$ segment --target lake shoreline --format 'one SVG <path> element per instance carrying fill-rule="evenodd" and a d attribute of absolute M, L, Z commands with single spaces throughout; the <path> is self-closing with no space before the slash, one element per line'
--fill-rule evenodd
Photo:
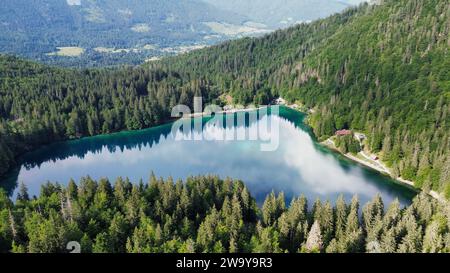
<path fill-rule="evenodd" d="M 205 112 L 193 113 L 181 116 L 180 118 L 187 118 L 206 117 L 211 117 L 213 113 L 214 114 L 232 114 L 242 112 L 247 112 L 260 110 L 265 108 L 270 107 L 270 105 L 268 106 L 253 107 L 247 108 L 232 108 L 228 110 L 224 110 L 216 112 L 208 113 Z"/>
<path fill-rule="evenodd" d="M 382 174 L 390 176 L 390 172 L 379 168 L 376 166 L 358 158 L 348 154 L 347 155 L 342 153 L 335 147 L 321 143 L 318 140 L 317 143 L 325 147 L 330 150 L 337 152 L 352 161 L 364 166 L 372 169 Z M 159 125 L 153 126 L 145 129 L 156 128 L 162 126 L 166 126 L 171 123 L 181 118 L 193 118 L 210 117 L 211 114 L 203 112 L 201 113 L 194 113 L 180 117 L 169 120 Z M 267 106 L 254 107 L 244 108 L 232 108 L 214 113 L 217 114 L 233 114 L 239 112 L 244 112 L 255 111 L 266 108 L 273 105 L 269 105 Z M 306 115 L 307 117 L 309 111 L 305 111 L 301 109 L 296 105 L 282 104 L 281 106 Z M 413 182 L 400 179 L 395 179 L 400 185 L 408 187 L 410 189 L 419 190 L 414 187 Z M 136 130 L 126 130 L 112 133 L 92 136 L 86 138 L 94 138 L 104 136 L 108 136 L 116 134 L 120 134 L 126 132 L 132 132 Z M 446 201 L 435 192 L 434 193 L 430 192 L 429 194 L 434 198 L 440 201 Z M 69 140 L 70 141 L 76 141 L 87 137 L 78 138 Z M 307 125 L 306 119 L 305 121 L 302 121 Z"/>
<path fill-rule="evenodd" d="M 180 119 L 187 118 L 205 117 L 209 117 L 212 115 L 208 115 L 204 112 L 200 113 L 192 113 L 184 116 L 178 117 L 172 117 L 163 119 L 161 122 L 152 126 L 139 129 L 135 130 L 123 129 L 106 133 L 101 133 L 94 135 L 85 135 L 76 137 L 68 138 L 64 138 L 57 140 L 43 143 L 27 150 L 22 153 L 18 154 L 15 158 L 16 163 L 3 173 L 0 173 L 0 184 L 8 177 L 10 173 L 15 171 L 19 168 L 20 170 L 21 159 L 27 154 L 35 151 L 39 149 L 60 143 L 73 141 L 77 141 L 82 140 L 88 138 L 97 138 L 117 135 L 129 132 L 134 132 L 142 130 L 147 130 L 157 128 L 161 126 L 166 126 L 175 122 Z M 228 110 L 224 110 L 216 113 L 217 114 L 230 114 L 240 112 L 256 111 L 270 106 L 272 105 L 257 107 L 245 108 L 232 108 Z"/>
<path fill-rule="evenodd" d="M 419 192 L 423 192 L 423 190 L 415 187 L 414 182 L 409 180 L 404 179 L 400 177 L 396 178 L 392 177 L 392 171 L 386 166 L 381 162 L 376 162 L 376 164 L 371 160 L 369 156 L 365 155 L 364 150 L 357 154 L 362 155 L 366 160 L 361 159 L 354 155 L 350 153 L 345 154 L 340 151 L 336 146 L 334 142 L 329 138 L 323 142 L 319 142 L 319 144 L 328 149 L 332 150 L 349 159 L 353 161 L 392 178 L 396 182 L 400 185 L 413 189 Z M 438 201 L 443 203 L 447 203 L 447 201 L 442 195 L 435 191 L 431 190 L 427 194 Z"/>
<path fill-rule="evenodd" d="M 336 152 L 350 160 L 380 173 L 381 174 L 386 175 L 392 178 L 398 184 L 420 192 L 424 191 L 415 187 L 414 182 L 404 179 L 400 177 L 394 178 L 392 176 L 392 171 L 380 161 L 375 164 L 371 161 L 370 156 L 365 155 L 363 151 L 359 153 L 367 160 L 362 160 L 356 156 L 349 153 L 345 154 L 340 151 L 332 140 L 329 138 L 321 142 L 317 141 L 321 146 Z M 427 194 L 438 201 L 442 203 L 447 203 L 447 200 L 442 195 L 435 191 L 431 190 Z M 284 106 L 307 115 L 311 112 L 313 112 L 313 109 L 309 109 L 306 111 L 299 110 L 295 105 L 284 104 Z"/>

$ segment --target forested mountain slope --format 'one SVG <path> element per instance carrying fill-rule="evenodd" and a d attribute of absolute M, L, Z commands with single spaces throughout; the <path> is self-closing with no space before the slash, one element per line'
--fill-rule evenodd
<path fill-rule="evenodd" d="M 275 33 L 258 40 L 241 41 L 198 52 L 168 62 L 168 66 L 181 70 L 185 67 L 194 67 L 196 76 L 208 74 L 208 78 L 215 79 L 220 89 L 229 90 L 238 101 L 247 103 L 253 100 L 258 103 L 264 103 L 269 90 L 275 95 L 280 94 L 290 100 L 299 100 L 307 106 L 316 110 L 310 119 L 317 137 L 322 138 L 332 135 L 337 129 L 349 128 L 364 131 L 369 136 L 370 150 L 381 153 L 382 157 L 394 170 L 394 174 L 416 181 L 417 186 L 450 191 L 450 160 L 449 156 L 450 120 L 450 55 L 450 8 L 446 1 L 427 1 L 405 0 L 400 1 L 385 1 L 382 5 L 368 6 L 310 24 Z"/>
<path fill-rule="evenodd" d="M 389 0 L 380 5 L 365 5 L 325 19 L 279 31 L 261 38 L 248 38 L 170 58 L 141 67 L 118 70 L 89 70 L 77 71 L 50 68 L 9 57 L 0 57 L 0 114 L 4 121 L 0 125 L 1 171 L 8 169 L 16 155 L 44 142 L 127 129 L 138 129 L 160 123 L 168 117 L 172 106 L 179 103 L 190 104 L 194 95 L 202 95 L 206 101 L 213 101 L 224 93 L 231 94 L 237 103 L 266 103 L 279 94 L 292 101 L 296 100 L 315 110 L 309 119 L 318 138 L 330 137 L 337 129 L 350 128 L 365 132 L 369 136 L 370 149 L 376 152 L 381 151 L 382 158 L 394 168 L 396 175 L 416 181 L 418 187 L 450 192 L 450 155 L 449 150 L 450 68 L 450 9 L 446 0 Z"/>
<path fill-rule="evenodd" d="M 381 152 L 382 157 L 394 170 L 394 175 L 400 175 L 404 178 L 416 181 L 417 186 L 442 190 L 444 186 L 449 190 L 450 178 L 450 114 L 450 5 L 444 1 L 388 1 L 385 5 L 373 11 L 370 15 L 356 18 L 353 24 L 339 31 L 305 60 L 304 67 L 318 74 L 307 77 L 305 82 L 296 88 L 295 83 L 285 81 L 284 88 L 286 96 L 303 98 L 305 104 L 317 106 L 318 110 L 312 120 L 316 134 L 320 136 L 332 134 L 335 129 L 348 128 L 363 130 L 369 135 L 370 149 L 375 152 Z"/>
<path fill-rule="evenodd" d="M 228 11 L 221 10 L 200 0 L 126 0 L 6 0 L 2 0 L 0 7 L 0 52 L 18 55 L 60 65 L 83 66 L 93 66 L 117 64 L 141 64 L 147 57 L 164 55 L 165 51 L 176 50 L 180 46 L 190 46 L 200 43 L 205 44 L 218 42 L 230 37 L 215 37 L 211 41 L 203 39 L 217 34 L 203 22 L 220 22 L 236 25 L 241 25 L 247 20 L 245 16 L 238 15 Z M 57 47 L 68 48 L 58 53 Z"/>

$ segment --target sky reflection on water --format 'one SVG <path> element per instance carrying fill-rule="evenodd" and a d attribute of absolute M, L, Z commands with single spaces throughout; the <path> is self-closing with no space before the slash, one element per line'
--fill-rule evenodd
<path fill-rule="evenodd" d="M 50 181 L 65 184 L 72 178 L 77 181 L 82 177 L 88 175 L 95 179 L 106 177 L 112 182 L 119 176 L 128 177 L 134 182 L 138 182 L 141 178 L 146 182 L 152 170 L 158 176 L 167 177 L 171 176 L 175 179 L 183 179 L 191 175 L 211 174 L 243 180 L 259 204 L 272 189 L 276 192 L 284 191 L 288 202 L 294 196 L 305 195 L 311 202 L 317 198 L 334 201 L 341 193 L 348 200 L 356 193 L 363 204 L 372 199 L 375 194 L 381 193 L 385 202 L 390 203 L 396 196 L 404 206 L 408 204 L 414 195 L 413 191 L 393 183 L 390 179 L 346 160 L 333 153 L 318 147 L 301 122 L 303 115 L 284 108 L 282 117 L 275 115 L 263 116 L 256 122 L 240 130 L 249 130 L 263 122 L 277 122 L 280 128 L 279 145 L 278 150 L 271 152 L 260 152 L 261 141 L 193 141 L 189 140 L 175 141 L 175 136 L 169 133 L 170 125 L 159 127 L 138 132 L 130 132 L 104 137 L 89 138 L 56 144 L 29 154 L 19 171 L 10 178 L 15 183 L 23 181 L 29 189 L 30 194 L 35 195 L 39 194 L 41 184 Z M 203 126 L 203 133 L 213 138 L 233 129 L 229 127 Z"/>

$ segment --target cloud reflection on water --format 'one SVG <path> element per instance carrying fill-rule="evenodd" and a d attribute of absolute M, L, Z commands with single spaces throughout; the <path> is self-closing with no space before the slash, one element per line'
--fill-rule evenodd
<path fill-rule="evenodd" d="M 289 120 L 275 115 L 261 117 L 257 123 L 253 123 L 246 127 L 237 128 L 237 130 L 253 130 L 262 122 L 278 122 L 280 130 L 279 148 L 272 152 L 261 152 L 260 147 L 261 141 L 193 141 L 189 140 L 175 141 L 176 136 L 161 134 L 158 141 L 119 149 L 103 146 L 101 150 L 87 152 L 82 157 L 74 155 L 61 159 L 51 160 L 30 168 L 21 167 L 17 181 L 24 181 L 29 188 L 31 194 L 38 194 L 42 181 L 66 183 L 71 177 L 76 181 L 87 174 L 96 179 L 107 177 L 112 181 L 119 176 L 126 176 L 136 183 L 142 178 L 145 182 L 152 170 L 159 176 L 166 177 L 171 176 L 175 179 L 183 179 L 190 175 L 211 174 L 243 180 L 259 202 L 271 191 L 284 191 L 288 199 L 303 194 L 311 201 L 317 198 L 335 201 L 339 194 L 343 194 L 349 200 L 353 194 L 358 194 L 362 202 L 366 202 L 380 191 L 387 204 L 398 196 L 403 204 L 410 202 L 403 191 L 386 184 L 386 178 L 368 171 L 355 164 L 345 165 L 332 154 L 320 151 L 308 133 L 302 130 Z M 217 139 L 222 136 L 232 134 L 233 127 L 204 126 L 202 134 L 210 139 Z"/>

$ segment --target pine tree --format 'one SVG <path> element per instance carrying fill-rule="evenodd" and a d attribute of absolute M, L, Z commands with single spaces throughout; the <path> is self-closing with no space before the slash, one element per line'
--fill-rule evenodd
<path fill-rule="evenodd" d="M 422 247 L 422 228 L 418 225 L 413 213 L 413 210 L 410 206 L 404 213 L 400 226 L 403 231 L 405 235 L 402 239 L 400 245 L 399 243 L 398 251 L 402 253 L 416 253 L 421 251 Z"/>
<path fill-rule="evenodd" d="M 279 241 L 278 232 L 272 227 L 268 227 L 264 228 L 260 227 L 259 230 L 257 237 L 253 237 L 252 239 L 252 243 L 253 247 L 252 252 L 257 253 L 280 253 L 281 251 L 280 247 L 279 246 Z"/>
<path fill-rule="evenodd" d="M 113 251 L 108 234 L 105 232 L 101 233 L 99 233 L 96 237 L 94 243 L 92 247 L 92 252 L 95 253 L 112 253 Z"/>
<path fill-rule="evenodd" d="M 390 229 L 385 231 L 381 237 L 380 247 L 383 253 L 393 253 L 396 251 L 397 247 L 396 236 L 394 227 Z"/>
<path fill-rule="evenodd" d="M 323 244 L 320 226 L 319 222 L 316 220 L 312 226 L 310 232 L 309 232 L 307 240 L 302 251 L 311 252 L 319 252 L 322 250 Z"/>
<path fill-rule="evenodd" d="M 274 222 L 276 218 L 277 202 L 276 203 L 275 193 L 272 191 L 269 196 L 267 196 L 263 204 L 262 209 L 263 222 L 266 226 L 270 226 L 275 223 Z"/>
<path fill-rule="evenodd" d="M 350 212 L 349 212 L 346 224 L 345 237 L 342 242 L 344 246 L 343 248 L 348 252 L 360 252 L 362 248 L 362 244 L 363 232 L 359 222 L 359 201 L 357 197 L 358 196 L 354 196 L 351 203 L 350 208 Z"/>
<path fill-rule="evenodd" d="M 337 200 L 335 208 L 335 215 L 336 222 L 335 226 L 336 232 L 335 230 L 336 238 L 340 239 L 344 237 L 344 233 L 346 229 L 346 225 L 348 213 L 348 208 L 342 195 L 340 195 Z"/>
<path fill-rule="evenodd" d="M 382 222 L 384 211 L 384 206 L 380 195 L 379 194 L 374 197 L 374 199 L 364 207 L 362 215 L 362 220 L 364 224 L 364 229 L 367 235 L 367 240 L 366 238 L 367 243 L 374 242 L 378 241 L 380 235 L 382 231 L 383 225 L 383 220 Z"/>
<path fill-rule="evenodd" d="M 330 202 L 328 200 L 322 208 L 320 220 L 320 225 L 323 237 L 323 246 L 327 246 L 331 239 L 332 239 L 334 230 L 334 221 L 333 208 Z"/>
<path fill-rule="evenodd" d="M 183 244 L 180 248 L 179 253 L 195 253 L 195 242 L 190 238 L 188 238 Z"/>
<path fill-rule="evenodd" d="M 22 182 L 19 187 L 19 191 L 17 195 L 17 200 L 20 201 L 25 201 L 25 202 L 30 200 L 28 193 L 28 189 L 24 183 Z"/>
<path fill-rule="evenodd" d="M 433 221 L 427 226 L 423 240 L 423 252 L 430 253 L 438 253 L 442 251 L 444 247 L 443 237 L 441 233 L 441 227 L 439 221 Z"/>

